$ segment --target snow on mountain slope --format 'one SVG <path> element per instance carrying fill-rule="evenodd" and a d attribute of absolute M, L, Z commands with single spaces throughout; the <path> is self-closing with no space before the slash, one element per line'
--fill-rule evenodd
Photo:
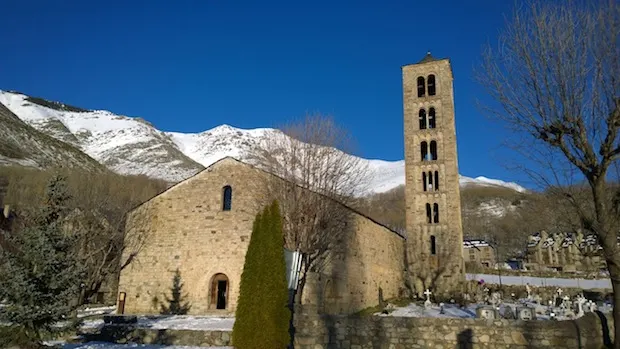
<path fill-rule="evenodd" d="M 107 111 L 71 111 L 59 103 L 57 109 L 41 105 L 37 100 L 22 94 L 0 91 L 0 103 L 2 103 L 22 120 L 40 131 L 60 140 L 67 142 L 77 147 L 107 167 L 117 172 L 127 174 L 141 174 L 173 181 L 178 181 L 190 176 L 204 167 L 185 156 L 165 133 L 158 130 L 142 119 L 116 115 Z"/>
<path fill-rule="evenodd" d="M 90 156 L 114 171 L 125 174 L 142 174 L 175 182 L 186 178 L 226 156 L 231 156 L 243 161 L 248 159 L 250 154 L 256 150 L 261 138 L 279 130 L 266 128 L 249 129 L 240 129 L 225 124 L 200 133 L 163 132 L 141 118 L 123 116 L 100 110 L 86 110 L 27 96 L 23 94 L 0 91 L 0 101 L 22 120 L 40 131 L 77 147 Z M 372 192 L 384 192 L 404 184 L 405 180 L 405 170 L 404 161 L 373 160 L 366 160 L 370 170 L 369 187 Z M 506 187 L 522 192 L 527 190 L 517 184 L 481 177 L 473 178 L 461 176 L 460 181 L 461 186 L 473 185 Z"/>

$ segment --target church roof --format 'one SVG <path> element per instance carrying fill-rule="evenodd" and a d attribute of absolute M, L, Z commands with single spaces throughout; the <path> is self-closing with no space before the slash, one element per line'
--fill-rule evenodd
<path fill-rule="evenodd" d="M 417 64 L 421 64 L 431 62 L 441 60 L 432 56 L 430 51 L 428 51 L 424 58 L 417 63 Z"/>

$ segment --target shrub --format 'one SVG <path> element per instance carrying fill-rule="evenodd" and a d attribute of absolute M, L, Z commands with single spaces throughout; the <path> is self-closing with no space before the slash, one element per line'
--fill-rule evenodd
<path fill-rule="evenodd" d="M 232 335 L 233 345 L 238 349 L 270 349 L 285 348 L 289 342 L 288 325 L 290 314 L 286 306 L 288 298 L 287 294 L 286 269 L 283 246 L 283 240 L 282 223 L 278 203 L 274 202 L 258 214 L 254 222 L 240 283 L 240 291 L 236 313 L 236 318 Z"/>

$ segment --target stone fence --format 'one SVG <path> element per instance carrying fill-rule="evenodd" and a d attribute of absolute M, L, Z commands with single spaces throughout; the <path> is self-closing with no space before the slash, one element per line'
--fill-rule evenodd
<path fill-rule="evenodd" d="M 611 337 L 613 333 L 613 319 L 599 312 L 587 314 L 577 320 L 557 321 L 486 320 L 482 319 L 436 318 L 412 318 L 381 316 L 348 316 L 318 315 L 315 310 L 303 308 L 296 315 L 296 325 L 297 331 L 295 340 L 297 349 L 315 349 L 319 348 L 342 349 L 369 349 L 450 348 L 466 349 L 483 348 L 511 349 L 540 348 L 562 348 L 599 349 L 611 345 Z"/>

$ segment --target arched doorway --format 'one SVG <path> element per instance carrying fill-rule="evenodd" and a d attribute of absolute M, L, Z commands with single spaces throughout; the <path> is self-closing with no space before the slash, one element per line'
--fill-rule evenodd
<path fill-rule="evenodd" d="M 226 309 L 228 304 L 228 294 L 229 282 L 228 278 L 225 274 L 219 273 L 214 275 L 211 282 L 210 294 L 211 296 L 209 309 Z"/>

